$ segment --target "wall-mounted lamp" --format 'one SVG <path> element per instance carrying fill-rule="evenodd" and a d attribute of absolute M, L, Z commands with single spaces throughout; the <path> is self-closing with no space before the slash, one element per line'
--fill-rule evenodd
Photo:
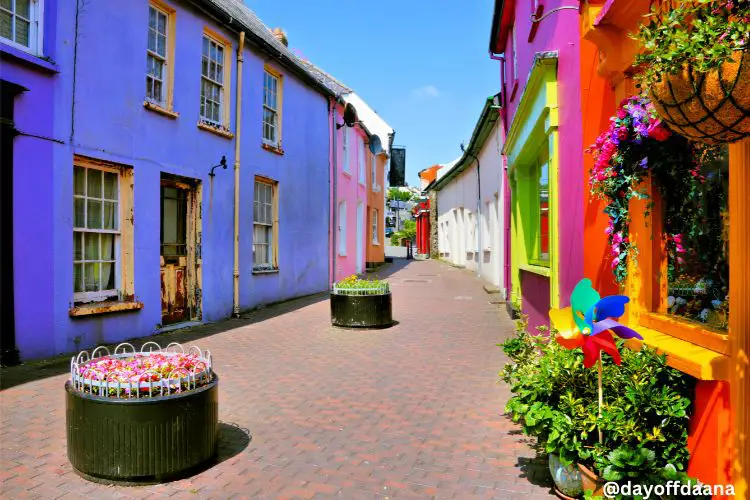
<path fill-rule="evenodd" d="M 222 167 L 223 169 L 227 169 L 227 163 L 225 155 L 223 155 L 220 161 L 220 163 L 212 167 L 208 175 L 211 177 L 215 176 L 214 170 L 219 167 Z"/>

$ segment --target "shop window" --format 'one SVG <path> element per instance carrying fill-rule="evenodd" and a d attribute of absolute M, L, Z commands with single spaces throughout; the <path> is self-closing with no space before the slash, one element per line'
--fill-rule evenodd
<path fill-rule="evenodd" d="M 661 308 L 668 315 L 698 323 L 713 330 L 726 331 L 728 326 L 729 257 L 728 252 L 728 151 L 726 147 L 715 150 L 709 150 L 704 153 L 711 156 L 705 161 L 700 161 L 701 167 L 695 170 L 690 182 L 673 187 L 676 193 L 663 201 L 664 226 L 670 228 L 670 234 L 664 234 L 664 245 L 666 256 L 662 256 L 666 262 L 667 285 Z"/>

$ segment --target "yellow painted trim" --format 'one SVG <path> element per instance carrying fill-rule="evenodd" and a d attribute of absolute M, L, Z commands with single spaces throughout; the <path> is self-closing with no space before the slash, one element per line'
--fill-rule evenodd
<path fill-rule="evenodd" d="M 704 328 L 699 324 L 679 319 L 678 317 L 665 314 L 655 313 L 643 313 L 640 317 L 640 325 L 645 327 L 650 328 L 674 337 L 725 355 L 729 355 L 729 340 L 727 334 L 714 331 Z"/>
<path fill-rule="evenodd" d="M 179 116 L 174 112 L 174 116 L 169 114 L 173 113 L 174 105 L 174 69 L 176 38 L 176 11 L 172 6 L 161 0 L 150 0 L 149 4 L 158 10 L 162 11 L 167 17 L 167 59 L 166 63 L 167 69 L 167 84 L 166 109 L 167 113 L 162 113 L 168 116 L 174 117 Z M 157 108 L 153 110 L 159 111 Z"/>
<path fill-rule="evenodd" d="M 106 302 L 92 303 L 73 307 L 69 309 L 69 317 L 75 317 L 113 313 L 132 310 L 138 310 L 143 309 L 144 305 L 142 302 L 113 302 Z"/>
<path fill-rule="evenodd" d="M 551 272 L 550 268 L 532 264 L 519 264 L 519 270 L 527 271 L 528 272 L 541 275 L 547 277 L 551 277 Z"/>
<path fill-rule="evenodd" d="M 643 326 L 637 326 L 637 331 L 643 336 L 645 340 L 629 339 L 625 344 L 629 349 L 638 350 L 644 344 L 667 356 L 667 364 L 674 368 L 701 380 L 728 380 L 730 356 L 722 354 Z M 577 331 L 572 315 L 571 307 L 561 309 L 553 309 L 549 310 L 550 326 L 565 335 Z"/>
<path fill-rule="evenodd" d="M 278 120 L 277 127 L 278 127 L 277 134 L 277 149 L 282 150 L 282 142 L 283 134 L 282 136 L 283 110 L 283 98 L 284 76 L 280 71 L 268 64 L 264 64 L 264 71 L 278 79 L 277 90 L 278 90 L 277 97 L 277 116 Z"/>
<path fill-rule="evenodd" d="M 224 47 L 224 76 L 222 88 L 222 102 L 223 124 L 225 128 L 229 129 L 231 124 L 231 73 L 232 51 L 232 42 L 221 34 L 206 25 L 202 34 L 225 46 Z"/>
<path fill-rule="evenodd" d="M 228 128 L 226 129 L 221 129 L 214 126 L 210 124 L 199 121 L 197 124 L 198 128 L 215 134 L 225 138 L 230 139 L 234 138 L 234 134 L 231 133 Z"/>
<path fill-rule="evenodd" d="M 170 109 L 165 108 L 154 103 L 149 101 L 144 101 L 143 106 L 147 109 L 163 115 L 173 119 L 179 118 L 179 113 L 175 112 Z"/>

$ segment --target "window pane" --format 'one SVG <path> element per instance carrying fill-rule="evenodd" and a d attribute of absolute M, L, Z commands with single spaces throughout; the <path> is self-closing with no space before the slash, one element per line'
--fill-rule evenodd
<path fill-rule="evenodd" d="M 148 38 L 148 50 L 154 52 L 156 51 L 156 34 L 154 31 L 150 29 L 149 31 Z"/>
<path fill-rule="evenodd" d="M 80 167 L 74 167 L 74 194 L 81 195 L 85 195 L 85 169 Z"/>
<path fill-rule="evenodd" d="M 111 200 L 118 200 L 118 191 L 117 187 L 118 181 L 118 175 L 110 172 L 104 172 L 104 176 L 103 180 L 104 186 L 104 198 Z"/>
<path fill-rule="evenodd" d="M 159 12 L 157 17 L 158 19 L 158 29 L 159 33 L 164 34 L 166 33 L 166 25 L 167 17 L 164 13 L 160 12 Z"/>
<path fill-rule="evenodd" d="M 102 194 L 102 172 L 98 170 L 88 169 L 87 172 L 87 196 L 95 198 L 101 198 Z"/>
<path fill-rule="evenodd" d="M 101 278 L 102 290 L 111 290 L 115 288 L 115 266 L 111 263 L 101 263 Z"/>
<path fill-rule="evenodd" d="M 548 174 L 548 164 L 544 163 L 540 168 L 539 184 L 538 188 L 539 198 L 539 258 L 546 261 L 549 257 L 549 197 Z"/>
<path fill-rule="evenodd" d="M 87 202 L 86 227 L 92 229 L 100 229 L 102 224 L 102 202 L 97 200 L 93 200 L 89 199 Z"/>
<path fill-rule="evenodd" d="M 0 7 L 4 8 L 10 11 L 12 11 L 12 0 L 0 0 Z"/>
<path fill-rule="evenodd" d="M 209 43 L 210 43 L 207 37 L 204 37 L 203 40 L 202 50 L 202 54 L 204 57 L 208 57 L 209 53 Z"/>
<path fill-rule="evenodd" d="M 83 255 L 82 244 L 82 237 L 83 237 L 82 233 L 74 232 L 73 235 L 74 257 L 74 261 L 78 261 L 82 260 Z"/>
<path fill-rule="evenodd" d="M 115 202 L 103 202 L 103 220 L 102 229 L 110 229 L 112 230 L 117 229 L 117 210 L 118 204 Z"/>
<path fill-rule="evenodd" d="M 161 35 L 157 36 L 157 48 L 156 52 L 162 57 L 166 57 L 166 38 L 164 35 Z"/>
<path fill-rule="evenodd" d="M 12 35 L 12 15 L 9 13 L 4 11 L 0 11 L 0 36 L 7 39 L 11 39 Z"/>
<path fill-rule="evenodd" d="M 16 11 L 15 9 L 16 14 L 28 19 L 30 18 L 30 0 L 16 0 Z"/>
<path fill-rule="evenodd" d="M 100 275 L 99 277 L 100 269 L 100 263 L 88 263 L 84 265 L 84 291 L 88 292 L 95 291 L 99 291 Z"/>
<path fill-rule="evenodd" d="M 111 234 L 100 234 L 101 242 L 101 260 L 114 260 L 115 256 L 114 246 L 115 236 Z"/>
<path fill-rule="evenodd" d="M 81 233 L 84 240 L 84 246 L 85 250 L 84 255 L 85 260 L 99 260 L 100 256 L 99 247 L 99 234 L 95 233 Z"/>
<path fill-rule="evenodd" d="M 156 28 L 156 22 L 157 10 L 150 6 L 149 11 L 149 27 L 152 28 Z"/>
<path fill-rule="evenodd" d="M 83 292 L 83 264 L 74 264 L 74 292 Z"/>
<path fill-rule="evenodd" d="M 16 33 L 15 40 L 16 42 L 26 46 L 30 46 L 30 35 L 29 33 L 30 23 L 17 17 L 16 20 Z"/>
<path fill-rule="evenodd" d="M 159 80 L 155 80 L 153 81 L 153 85 L 152 98 L 157 101 L 160 102 L 164 101 L 163 100 L 162 95 L 162 84 Z"/>
<path fill-rule="evenodd" d="M 86 228 L 85 211 L 85 200 L 81 198 L 74 198 L 74 227 L 81 228 Z"/>
<path fill-rule="evenodd" d="M 729 176 L 727 147 L 721 147 L 712 153 L 712 159 L 705 162 L 690 186 L 672 186 L 679 192 L 665 203 L 665 225 L 671 234 L 667 234 L 667 272 L 668 282 L 667 311 L 671 314 L 704 324 L 710 328 L 726 331 L 728 327 L 729 308 L 728 293 L 730 274 L 728 252 L 729 243 L 728 194 Z"/>

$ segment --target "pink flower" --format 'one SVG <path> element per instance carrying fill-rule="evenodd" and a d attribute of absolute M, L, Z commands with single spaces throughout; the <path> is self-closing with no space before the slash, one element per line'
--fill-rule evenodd
<path fill-rule="evenodd" d="M 618 266 L 620 262 L 620 261 L 619 257 L 615 257 L 612 262 L 611 267 L 614 268 Z"/>
<path fill-rule="evenodd" d="M 662 123 L 661 120 L 656 120 L 649 125 L 648 130 L 648 136 L 653 138 L 656 140 L 661 142 L 665 140 L 670 137 L 671 133 Z"/>

